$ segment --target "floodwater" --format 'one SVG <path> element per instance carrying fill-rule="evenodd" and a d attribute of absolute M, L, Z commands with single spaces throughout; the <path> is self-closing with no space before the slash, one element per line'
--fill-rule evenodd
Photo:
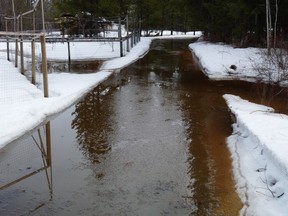
<path fill-rule="evenodd" d="M 153 42 L 150 51 L 144 58 L 115 74 L 108 80 L 89 93 L 76 104 L 52 119 L 47 127 L 43 126 L 10 144 L 0 151 L 0 192 L 0 215 L 137 215 L 213 215 L 237 215 L 242 205 L 235 191 L 230 156 L 224 139 L 232 133 L 231 126 L 232 122 L 222 95 L 226 93 L 234 94 L 256 102 L 264 101 L 261 95 L 263 86 L 239 81 L 209 81 L 199 70 L 188 48 L 189 40 L 161 40 Z M 286 101 L 277 98 L 268 102 L 277 109 L 282 110 L 287 108 Z M 46 150 L 46 144 L 51 151 L 45 158 L 38 149 Z"/>
<path fill-rule="evenodd" d="M 62 71 L 60 72 L 79 73 L 93 73 L 98 70 L 99 66 L 102 64 L 103 60 L 86 60 L 78 61 L 74 60 L 69 63 L 70 62 L 66 61 L 60 62 L 62 61 L 56 62 L 48 62 L 47 66 L 49 74 L 50 73 L 57 72 Z"/>

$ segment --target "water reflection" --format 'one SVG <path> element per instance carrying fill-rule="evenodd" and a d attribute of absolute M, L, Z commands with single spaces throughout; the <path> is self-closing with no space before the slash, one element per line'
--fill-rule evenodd
<path fill-rule="evenodd" d="M 81 101 L 75 106 L 75 111 L 71 114 L 75 117 L 72 122 L 72 128 L 76 130 L 77 134 L 77 138 L 80 148 L 89 159 L 94 162 L 99 163 L 99 155 L 107 153 L 111 149 L 111 145 L 109 142 L 108 134 L 112 129 L 112 122 L 110 122 L 110 110 L 102 109 L 101 103 L 102 105 L 103 101 L 101 98 L 102 87 L 100 86 L 92 91 Z"/>
<path fill-rule="evenodd" d="M 72 128 L 76 131 L 77 135 L 76 138 L 83 153 L 92 163 L 100 163 L 103 156 L 111 150 L 112 145 L 110 139 L 110 134 L 114 129 L 114 123 L 111 117 L 113 108 L 112 106 L 107 106 L 107 100 L 104 100 L 104 97 L 108 97 L 113 92 L 129 82 L 129 78 L 124 76 L 120 78 L 116 75 L 110 79 L 104 83 L 103 83 L 87 94 L 80 102 L 75 105 L 75 110 L 72 114 L 74 118 L 71 124 Z"/>
<path fill-rule="evenodd" d="M 45 196 L 47 196 L 47 188 L 50 202 L 53 197 L 52 167 L 51 146 L 51 134 L 50 121 L 43 126 L 37 129 L 30 135 L 23 137 L 1 149 L 0 154 L 0 210 L 2 215 L 11 215 L 11 213 L 16 215 L 23 214 L 26 208 L 26 213 L 29 214 L 44 206 L 45 204 Z M 29 194 L 34 194 L 38 193 L 38 200 L 30 201 L 26 199 Z M 34 184 L 37 182 L 38 187 L 36 192 L 35 188 L 31 189 L 29 185 Z M 18 203 L 19 207 L 15 208 Z"/>
<path fill-rule="evenodd" d="M 271 84 L 264 85 L 263 83 L 257 83 L 254 88 L 256 93 L 257 93 L 258 98 L 261 98 L 260 103 L 269 106 L 271 106 L 279 112 L 286 114 L 288 113 L 288 103 L 286 99 L 288 95 L 288 88 L 286 88 L 278 86 Z"/>
<path fill-rule="evenodd" d="M 60 72 L 79 73 L 95 73 L 95 71 L 97 71 L 101 65 L 103 61 L 101 60 L 87 60 L 77 61 L 73 60 L 70 64 L 66 62 L 57 61 L 55 62 L 53 61 L 48 63 L 47 67 L 49 72 L 57 72 L 62 71 Z"/>

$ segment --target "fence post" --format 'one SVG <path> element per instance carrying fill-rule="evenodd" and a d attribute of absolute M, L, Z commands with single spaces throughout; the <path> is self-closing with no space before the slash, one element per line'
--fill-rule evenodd
<path fill-rule="evenodd" d="M 37 83 L 35 81 L 35 39 L 33 38 L 31 42 L 31 52 L 32 64 L 31 68 L 32 76 L 32 81 L 31 79 L 32 84 L 33 84 Z"/>
<path fill-rule="evenodd" d="M 10 53 L 9 50 L 10 52 L 9 47 L 9 37 L 7 34 L 7 60 L 10 61 Z M 8 24 L 6 18 L 5 20 L 6 34 L 8 31 Z"/>
<path fill-rule="evenodd" d="M 140 42 L 141 38 L 141 32 L 139 31 L 138 35 L 138 39 L 137 43 Z"/>
<path fill-rule="evenodd" d="M 68 69 L 70 72 L 71 64 L 71 54 L 70 47 L 70 43 L 69 39 L 67 39 L 68 51 Z"/>
<path fill-rule="evenodd" d="M 130 39 L 130 44 L 132 50 L 133 47 L 133 32 L 131 32 Z"/>
<path fill-rule="evenodd" d="M 24 55 L 23 40 L 21 36 L 20 41 L 20 56 L 21 70 L 21 74 L 25 75 L 24 74 L 25 70 L 24 69 Z"/>
<path fill-rule="evenodd" d="M 120 41 L 120 57 L 123 57 L 123 44 L 121 30 L 121 17 L 119 17 L 118 20 L 118 37 Z"/>
<path fill-rule="evenodd" d="M 137 31 L 135 31 L 133 37 L 134 45 L 138 44 L 137 43 Z"/>
<path fill-rule="evenodd" d="M 44 96 L 44 97 L 48 97 L 49 96 L 48 91 L 48 78 L 47 65 L 46 48 L 45 36 L 43 33 L 40 37 L 41 46 L 42 62 L 42 68 L 43 80 Z"/>
<path fill-rule="evenodd" d="M 10 61 L 10 51 L 9 48 L 10 50 L 9 45 L 9 38 L 7 35 L 7 60 Z"/>
<path fill-rule="evenodd" d="M 126 49 L 128 53 L 130 51 L 129 46 L 129 24 L 128 15 L 126 15 L 126 25 L 127 37 L 126 35 L 127 42 L 127 46 Z"/>
<path fill-rule="evenodd" d="M 18 65 L 18 38 L 16 38 L 15 43 L 15 66 L 17 69 Z"/>

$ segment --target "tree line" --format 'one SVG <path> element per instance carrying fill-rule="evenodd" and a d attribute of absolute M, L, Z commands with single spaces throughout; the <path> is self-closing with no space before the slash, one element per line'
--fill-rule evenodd
<path fill-rule="evenodd" d="M 161 34 L 165 30 L 186 32 L 200 30 L 204 32 L 204 36 L 207 40 L 231 43 L 241 46 L 265 46 L 268 42 L 266 39 L 267 34 L 276 35 L 278 41 L 285 41 L 288 35 L 288 0 L 43 0 L 46 5 L 46 12 L 45 16 L 50 19 L 59 17 L 62 13 L 69 13 L 73 15 L 83 16 L 88 14 L 93 17 L 115 17 L 128 15 L 131 23 L 140 23 L 136 26 L 148 34 L 153 30 L 159 30 Z M 32 5 L 36 0 L 12 0 L 16 3 L 14 8 L 11 7 L 11 0 L 2 0 L 0 2 L 0 17 L 9 15 L 13 17 L 13 13 L 19 14 Z M 3 31 L 4 24 L 1 18 L 0 27 Z M 268 17 L 267 14 L 267 2 L 269 5 Z M 266 26 L 268 20 L 270 25 Z M 271 40 L 276 37 L 270 37 Z"/>
<path fill-rule="evenodd" d="M 197 19 L 200 28 L 204 30 L 205 36 L 211 40 L 227 42 L 236 44 L 240 46 L 256 46 L 254 45 L 262 46 L 267 43 L 267 32 L 270 34 L 274 33 L 278 35 L 279 41 L 284 40 L 288 32 L 288 0 L 215 0 L 203 1 L 199 0 L 199 5 L 202 5 L 196 9 L 195 7 L 193 13 L 197 16 L 196 21 Z M 267 16 L 269 21 L 274 24 L 267 27 Z M 205 16 L 200 15 L 205 13 Z"/>
<path fill-rule="evenodd" d="M 55 8 L 59 13 L 64 11 L 74 13 L 78 13 L 82 11 L 86 11 L 96 16 L 121 16 L 129 15 L 133 20 L 141 22 L 141 30 L 148 32 L 155 29 L 160 30 L 182 31 L 184 32 L 198 30 L 204 31 L 204 35 L 207 40 L 233 43 L 239 46 L 264 45 L 267 43 L 266 36 L 268 30 L 273 35 L 277 33 L 277 39 L 283 41 L 288 35 L 288 0 L 53 0 Z M 270 20 L 273 24 L 267 30 L 267 1 L 269 5 L 269 14 Z"/>

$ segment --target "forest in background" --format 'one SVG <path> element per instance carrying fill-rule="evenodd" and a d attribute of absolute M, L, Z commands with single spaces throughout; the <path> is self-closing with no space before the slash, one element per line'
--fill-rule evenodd
<path fill-rule="evenodd" d="M 287 40 L 288 32 L 288 0 L 189 0 L 43 0 L 45 3 L 45 17 L 48 22 L 54 22 L 62 13 L 68 13 L 74 16 L 90 16 L 95 18 L 102 17 L 115 17 L 128 15 L 131 22 L 142 23 L 139 27 L 147 33 L 152 30 L 162 30 L 181 31 L 185 32 L 190 31 L 203 31 L 206 40 L 231 43 L 239 47 L 252 46 L 266 46 L 267 42 L 267 1 L 269 4 L 269 18 L 271 23 L 269 30 L 272 34 L 277 33 L 277 40 L 282 42 Z M 13 14 L 19 14 L 30 9 L 37 0 L 0 0 L 0 30 L 5 31 L 5 26 L 4 17 L 13 17 Z M 11 5 L 11 1 L 14 1 L 14 9 Z"/>

